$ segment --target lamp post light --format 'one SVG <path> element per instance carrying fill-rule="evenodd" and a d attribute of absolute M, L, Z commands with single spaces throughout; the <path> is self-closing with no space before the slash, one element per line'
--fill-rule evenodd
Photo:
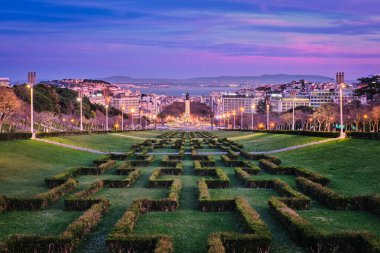
<path fill-rule="evenodd" d="M 345 135 L 343 129 L 344 126 L 342 125 L 344 124 L 343 119 L 343 88 L 345 88 L 345 84 L 343 83 L 341 83 L 340 86 L 340 138 L 345 138 Z"/>
<path fill-rule="evenodd" d="M 227 118 L 227 128 L 229 128 L 230 120 L 230 113 L 228 113 L 226 114 Z"/>
<path fill-rule="evenodd" d="M 226 120 L 225 122 L 226 116 L 225 114 L 222 115 L 223 119 L 223 125 L 225 128 L 226 124 Z"/>
<path fill-rule="evenodd" d="M 131 111 L 132 123 L 132 129 L 135 130 L 134 121 L 134 114 L 135 110 L 136 109 L 132 108 L 129 110 Z"/>
<path fill-rule="evenodd" d="M 234 120 L 233 118 L 234 122 L 233 125 L 233 129 L 236 129 L 236 111 L 234 111 L 232 112 L 233 116 Z"/>
<path fill-rule="evenodd" d="M 109 125 L 108 118 L 108 113 L 109 105 L 107 104 L 105 105 L 106 111 L 106 131 L 110 130 L 109 129 L 108 123 Z"/>
<path fill-rule="evenodd" d="M 368 115 L 366 114 L 364 114 L 363 117 L 363 132 L 367 131 L 366 130 L 366 119 L 368 119 Z"/>
<path fill-rule="evenodd" d="M 122 105 L 121 108 L 122 117 L 121 118 L 121 130 L 124 131 L 124 115 L 125 105 Z"/>
<path fill-rule="evenodd" d="M 255 104 L 252 104 L 251 107 L 251 130 L 253 130 L 254 118 L 254 113 L 256 106 L 255 108 Z"/>
<path fill-rule="evenodd" d="M 28 82 L 27 87 L 30 88 L 31 103 L 30 110 L 30 114 L 31 122 L 30 129 L 32 136 L 32 137 L 30 138 L 35 139 L 34 124 L 34 102 L 33 85 L 35 84 L 36 80 L 36 72 L 28 72 Z"/>
<path fill-rule="evenodd" d="M 241 116 L 241 120 L 240 129 L 244 128 L 243 127 L 243 113 L 245 109 L 243 108 L 245 107 L 240 107 Z"/>
<path fill-rule="evenodd" d="M 294 90 L 292 92 L 292 129 L 294 132 L 295 128 L 295 100 L 296 94 Z"/>
<path fill-rule="evenodd" d="M 269 127 L 269 119 L 270 105 L 270 101 L 268 96 L 266 99 L 266 117 L 267 115 L 266 124 L 266 128 L 268 131 Z"/>
<path fill-rule="evenodd" d="M 156 122 L 157 116 L 155 115 L 153 115 L 154 125 L 155 130 L 157 127 L 157 120 Z"/>
<path fill-rule="evenodd" d="M 77 100 L 80 104 L 80 131 L 83 131 L 83 99 L 82 94 L 79 95 L 81 96 L 77 98 Z"/>

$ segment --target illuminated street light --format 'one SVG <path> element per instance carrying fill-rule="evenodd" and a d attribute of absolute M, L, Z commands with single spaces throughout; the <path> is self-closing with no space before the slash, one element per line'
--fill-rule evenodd
<path fill-rule="evenodd" d="M 366 119 L 368 119 L 368 115 L 366 114 L 364 114 L 363 117 L 364 121 L 363 119 L 363 132 L 367 131 L 366 130 Z"/>
<path fill-rule="evenodd" d="M 232 112 L 234 121 L 233 128 L 234 130 L 236 127 L 236 111 L 234 111 Z"/>
<path fill-rule="evenodd" d="M 77 101 L 80 102 L 80 131 L 83 131 L 83 103 L 82 94 L 79 95 L 81 96 L 77 98 Z"/>
<path fill-rule="evenodd" d="M 134 116 L 135 110 L 136 109 L 132 108 L 129 110 L 131 111 L 132 121 L 132 129 L 135 130 L 134 121 Z"/>
<path fill-rule="evenodd" d="M 252 104 L 251 107 L 251 128 L 253 131 L 254 117 L 254 112 L 256 108 L 255 104 Z"/>
<path fill-rule="evenodd" d="M 36 82 L 36 72 L 28 72 L 28 82 L 27 87 L 30 88 L 31 104 L 30 108 L 31 120 L 31 124 L 30 129 L 32 136 L 32 137 L 30 138 L 35 139 L 34 124 L 34 102 L 33 87 Z"/>
<path fill-rule="evenodd" d="M 245 107 L 240 107 L 241 117 L 241 122 L 240 129 L 244 128 L 243 127 L 243 113 L 245 109 L 243 108 Z"/>
<path fill-rule="evenodd" d="M 125 105 L 122 105 L 121 108 L 122 115 L 121 120 L 121 130 L 124 131 L 124 115 Z"/>
<path fill-rule="evenodd" d="M 340 86 L 340 138 L 345 138 L 345 135 L 343 129 L 344 126 L 342 125 L 344 124 L 343 119 L 343 89 L 345 88 L 345 84 L 343 83 L 341 83 Z"/>

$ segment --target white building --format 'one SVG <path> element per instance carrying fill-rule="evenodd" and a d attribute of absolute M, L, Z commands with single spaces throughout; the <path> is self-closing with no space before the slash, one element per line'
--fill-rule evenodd
<path fill-rule="evenodd" d="M 134 111 L 134 115 L 139 115 L 140 103 L 140 96 L 138 95 L 130 95 L 120 94 L 117 96 L 112 98 L 111 102 L 111 106 L 112 106 L 120 110 L 124 107 L 124 112 L 126 113 L 130 113 Z"/>
<path fill-rule="evenodd" d="M 260 98 L 258 97 L 250 96 L 246 95 L 230 94 L 223 94 L 221 97 L 221 103 L 222 107 L 221 114 L 228 113 L 232 113 L 234 110 L 236 113 L 240 113 L 240 108 L 244 108 L 244 113 L 252 113 L 252 105 L 255 105 L 255 109 L 256 108 L 254 112 L 256 112 L 257 106 L 259 102 Z"/>
<path fill-rule="evenodd" d="M 294 106 L 295 108 L 299 106 L 310 106 L 310 100 L 309 96 L 303 96 L 297 95 L 297 96 L 293 98 L 292 96 L 284 96 L 281 94 L 272 94 L 270 98 L 271 100 L 272 111 L 275 112 L 282 113 L 280 112 L 285 112 L 293 108 L 293 103 L 294 101 Z"/>
<path fill-rule="evenodd" d="M 2 86 L 9 87 L 10 85 L 10 79 L 8 78 L 0 78 L 0 87 L 4 87 Z"/>
<path fill-rule="evenodd" d="M 318 91 L 314 91 L 310 92 L 310 106 L 316 108 L 320 107 L 322 104 L 329 103 L 333 102 L 335 97 L 338 96 L 339 96 L 339 94 L 333 90 L 322 90 Z"/>

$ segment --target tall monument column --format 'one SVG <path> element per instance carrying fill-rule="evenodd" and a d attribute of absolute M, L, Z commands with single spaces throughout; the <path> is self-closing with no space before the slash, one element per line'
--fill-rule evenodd
<path fill-rule="evenodd" d="M 191 119 L 190 114 L 191 116 L 190 111 L 190 97 L 188 91 L 186 94 L 185 107 L 184 122 L 186 123 L 190 123 Z"/>

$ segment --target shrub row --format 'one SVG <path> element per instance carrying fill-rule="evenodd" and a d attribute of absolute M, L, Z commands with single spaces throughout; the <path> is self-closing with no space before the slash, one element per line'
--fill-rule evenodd
<path fill-rule="evenodd" d="M 255 168 L 260 169 L 250 161 L 244 160 L 232 160 L 227 156 L 222 154 L 221 159 L 226 167 L 238 167 L 251 168 Z"/>
<path fill-rule="evenodd" d="M 280 158 L 277 157 L 272 155 L 264 154 L 256 154 L 250 153 L 242 149 L 239 150 L 241 156 L 246 159 L 251 160 L 259 160 L 263 159 L 271 161 L 271 162 L 276 164 L 279 165 L 281 164 L 281 162 Z"/>
<path fill-rule="evenodd" d="M 220 168 L 215 168 L 214 170 L 215 176 L 218 178 L 214 179 L 206 179 L 206 183 L 209 188 L 225 188 L 229 186 L 230 180 L 225 172 Z"/>
<path fill-rule="evenodd" d="M 350 138 L 368 139 L 375 140 L 380 140 L 380 132 L 346 132 L 347 136 Z"/>
<path fill-rule="evenodd" d="M 363 232 L 359 231 L 351 232 L 346 231 L 342 232 L 329 233 L 315 229 L 308 221 L 300 216 L 297 212 L 290 208 L 278 198 L 272 197 L 268 202 L 272 214 L 282 223 L 284 227 L 290 234 L 295 241 L 308 249 L 312 252 L 319 253 L 341 252 L 348 253 L 371 253 L 380 252 L 380 242 L 376 236 L 367 232 Z"/>
<path fill-rule="evenodd" d="M 259 215 L 249 204 L 243 197 L 239 197 L 233 200 L 234 210 L 237 212 L 248 228 L 250 233 L 249 234 L 227 233 L 214 233 L 209 236 L 208 241 L 208 252 L 211 253 L 234 252 L 257 252 L 255 253 L 269 252 L 272 240 L 272 235 L 266 225 L 261 219 Z"/>
<path fill-rule="evenodd" d="M 329 179 L 319 173 L 313 172 L 307 169 L 298 167 L 286 167 L 277 165 L 272 162 L 268 160 L 261 159 L 260 161 L 259 159 L 259 167 L 267 171 L 268 173 L 273 174 L 292 175 L 298 177 L 300 176 L 323 185 L 327 185 L 330 181 Z"/>
<path fill-rule="evenodd" d="M 67 227 L 64 232 L 57 236 L 24 235 L 14 235 L 9 237 L 1 242 L 0 243 L 0 253 L 6 253 L 19 252 L 17 253 L 42 252 L 71 253 L 78 246 L 80 242 L 100 221 L 104 213 L 108 212 L 110 204 L 109 201 L 104 199 L 100 202 L 93 205 L 76 220 Z"/>
<path fill-rule="evenodd" d="M 75 189 L 79 184 L 75 179 L 68 179 L 65 183 L 47 191 L 28 198 L 22 197 L 8 197 L 2 196 L 0 199 L 2 202 L 1 206 L 3 211 L 32 211 L 41 210 L 47 208 L 51 204 L 61 198 L 61 197 L 66 195 Z"/>
<path fill-rule="evenodd" d="M 328 132 L 310 131 L 290 130 L 239 130 L 231 129 L 228 131 L 235 131 L 254 132 L 264 133 L 277 134 L 287 134 L 294 135 L 311 136 L 320 137 L 331 138 L 335 138 L 339 137 L 339 132 Z"/>
<path fill-rule="evenodd" d="M 62 184 L 64 183 L 71 178 L 75 178 L 79 175 L 99 175 L 103 173 L 107 170 L 115 166 L 116 162 L 114 160 L 110 160 L 103 163 L 102 163 L 97 167 L 78 167 L 70 168 L 54 176 L 45 179 L 45 182 L 49 188 L 57 187 L 57 186 Z"/>
<path fill-rule="evenodd" d="M 124 214 L 122 218 L 116 223 L 112 231 L 107 238 L 106 242 L 109 251 L 117 253 L 140 252 L 173 252 L 173 245 L 170 237 L 163 235 L 157 235 L 149 236 L 141 235 L 141 236 L 132 234 L 135 226 L 140 215 L 146 212 L 155 211 L 174 211 L 178 206 L 179 195 L 181 188 L 181 181 L 178 179 L 173 179 L 169 191 L 168 198 L 159 200 L 139 199 L 134 201 Z"/>
<path fill-rule="evenodd" d="M 244 170 L 240 168 L 235 168 L 235 173 L 238 178 L 244 181 L 246 187 L 253 188 L 271 188 L 277 192 L 281 196 L 281 200 L 285 203 L 290 207 L 298 210 L 303 209 L 301 210 L 309 209 L 311 201 L 310 198 L 295 190 L 282 180 L 278 179 L 258 180 L 254 178 Z"/>
<path fill-rule="evenodd" d="M 0 141 L 8 141 L 17 140 L 30 139 L 32 136 L 32 134 L 28 132 L 12 132 L 10 133 L 0 133 Z"/>
<path fill-rule="evenodd" d="M 104 182 L 101 180 L 95 182 L 90 185 L 90 187 L 86 189 L 76 193 L 69 197 L 65 199 L 64 203 L 65 209 L 65 210 L 70 211 L 83 211 L 88 209 L 93 205 L 100 202 L 102 200 L 100 199 L 95 199 L 90 197 L 100 190 L 104 187 Z"/>
<path fill-rule="evenodd" d="M 155 156 L 153 155 L 149 155 L 145 158 L 147 159 L 139 160 L 128 160 L 124 163 L 126 168 L 132 167 L 145 166 L 150 166 L 153 162 L 155 158 Z"/>
<path fill-rule="evenodd" d="M 141 169 L 132 169 L 126 178 L 122 180 L 110 179 L 103 180 L 104 184 L 108 187 L 113 188 L 125 188 L 129 187 L 134 184 L 135 181 L 140 177 L 141 173 Z"/>
<path fill-rule="evenodd" d="M 363 196 L 351 197 L 343 196 L 320 184 L 311 181 L 307 179 L 299 176 L 296 180 L 297 187 L 303 192 L 317 199 L 317 200 L 335 210 L 362 210 L 371 212 L 375 214 L 380 215 L 380 195 L 376 194 L 367 196 Z"/>

